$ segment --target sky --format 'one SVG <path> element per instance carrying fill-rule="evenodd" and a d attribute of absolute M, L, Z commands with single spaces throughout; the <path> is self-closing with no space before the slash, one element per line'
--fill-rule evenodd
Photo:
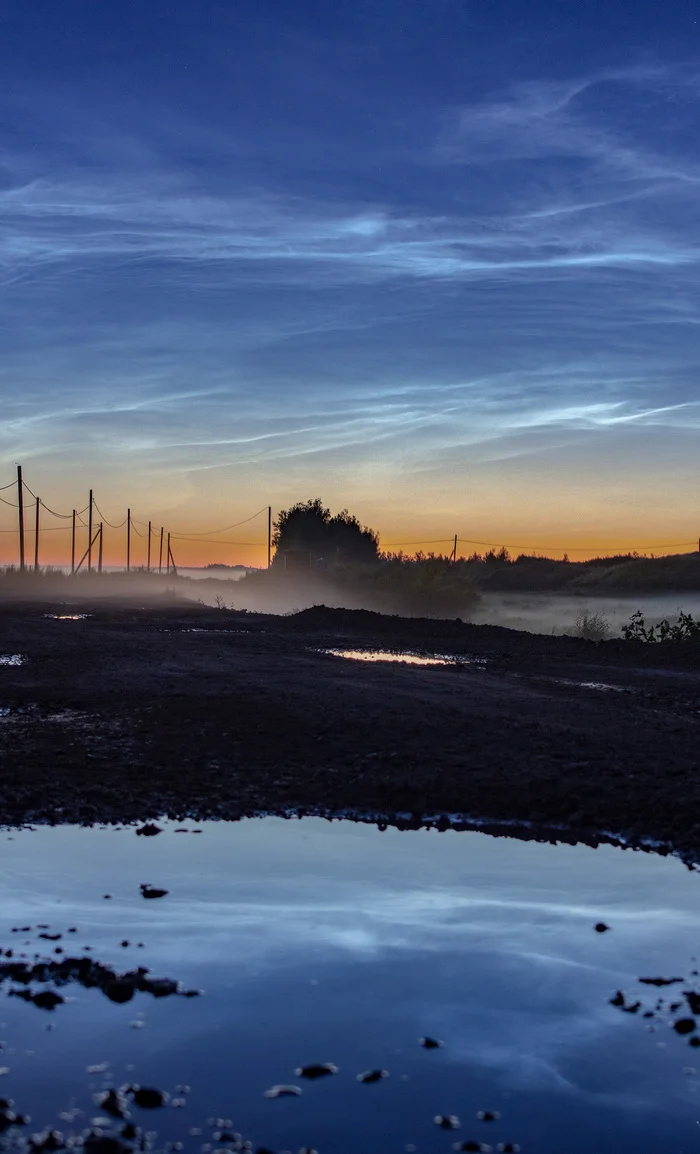
<path fill-rule="evenodd" d="M 117 525 L 127 513 L 174 531 L 178 563 L 265 561 L 266 514 L 223 534 L 215 530 L 318 494 L 335 511 L 345 507 L 378 531 L 385 547 L 438 548 L 456 533 L 465 554 L 479 541 L 576 557 L 620 547 L 671 551 L 697 539 L 700 312 L 700 14 L 694 2 L 532 0 L 119 0 L 5 0 L 0 17 L 0 485 L 11 484 L 18 462 L 32 491 L 57 513 L 85 507 L 90 486 L 106 519 Z M 42 557 L 59 561 L 70 546 L 65 524 L 43 513 Z M 0 561 L 16 559 L 15 510 L 0 503 Z M 124 528 L 105 530 L 106 560 L 117 561 L 124 551 Z"/>

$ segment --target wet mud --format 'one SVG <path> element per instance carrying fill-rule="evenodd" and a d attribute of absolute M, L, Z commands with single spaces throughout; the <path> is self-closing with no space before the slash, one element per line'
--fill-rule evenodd
<path fill-rule="evenodd" d="M 235 818 L 258 812 L 375 815 L 383 822 L 406 826 L 455 823 L 455 815 L 507 829 L 511 822 L 535 836 L 594 841 L 607 835 L 674 848 L 688 859 L 700 859 L 700 647 L 691 643 L 650 646 L 620 641 L 596 643 L 444 621 L 404 619 L 365 612 L 316 608 L 286 617 L 219 611 L 191 604 L 159 609 L 90 604 L 91 617 L 80 617 L 85 606 L 4 605 L 0 611 L 0 653 L 23 658 L 0 668 L 0 821 L 11 824 L 45 821 L 139 821 L 143 834 L 163 814 L 178 819 Z M 446 665 L 350 660 L 323 650 L 379 650 L 449 659 Z"/>

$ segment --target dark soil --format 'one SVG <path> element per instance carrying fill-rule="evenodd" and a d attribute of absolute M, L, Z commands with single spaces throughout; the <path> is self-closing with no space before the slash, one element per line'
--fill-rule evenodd
<path fill-rule="evenodd" d="M 649 646 L 621 641 L 594 643 L 453 622 L 392 618 L 366 612 L 316 608 L 288 617 L 240 614 L 195 605 L 139 609 L 93 604 L 82 608 L 95 615 L 83 621 L 47 620 L 44 612 L 78 612 L 81 606 L 31 605 L 0 607 L 0 653 L 27 655 L 23 666 L 0 666 L 0 822 L 146 820 L 160 815 L 233 818 L 259 811 L 373 812 L 399 824 L 418 824 L 428 816 L 461 814 L 494 822 L 531 821 L 538 832 L 560 826 L 562 836 L 591 840 L 607 832 L 632 840 L 653 839 L 700 860 L 700 646 L 690 643 Z M 486 663 L 428 668 L 352 662 L 317 651 L 329 646 L 394 648 L 481 658 Z M 622 691 L 585 688 L 582 681 L 618 686 Z"/>

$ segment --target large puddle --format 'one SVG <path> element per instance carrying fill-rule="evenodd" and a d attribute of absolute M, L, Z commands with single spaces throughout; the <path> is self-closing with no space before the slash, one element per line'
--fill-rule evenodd
<path fill-rule="evenodd" d="M 455 666 L 468 665 L 485 666 L 485 659 L 437 654 L 422 654 L 411 651 L 401 651 L 370 649 L 357 649 L 327 648 L 319 651 L 326 654 L 351 660 L 369 662 L 395 663 L 424 666 Z"/>
<path fill-rule="evenodd" d="M 50 1126 L 67 1136 L 97 1128 L 126 1144 L 159 1150 L 176 1141 L 193 1151 L 238 1150 L 236 1132 L 256 1150 L 343 1154 L 464 1149 L 576 1154 L 697 1150 L 700 1097 L 692 1014 L 698 939 L 699 878 L 674 859 L 616 849 L 542 845 L 469 832 L 401 831 L 310 818 L 288 821 L 270 818 L 237 823 L 161 824 L 162 832 L 64 827 L 0 831 L 0 976 L 0 1095 L 33 1117 L 30 1125 L 4 1132 L 14 1142 Z M 35 964 L 36 956 L 52 960 L 23 981 L 20 963 Z M 91 1139 L 85 1149 L 118 1154 L 120 1147 Z M 683 978 L 669 986 L 638 982 L 643 978 Z M 426 1049 L 420 1038 L 444 1043 Z"/>

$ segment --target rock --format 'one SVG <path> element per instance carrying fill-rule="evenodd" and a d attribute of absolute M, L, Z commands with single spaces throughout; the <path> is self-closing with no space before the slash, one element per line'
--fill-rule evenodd
<path fill-rule="evenodd" d="M 301 1088 L 293 1085 L 275 1085 L 264 1092 L 264 1097 L 274 1099 L 283 1097 L 300 1096 L 302 1092 Z"/>
<path fill-rule="evenodd" d="M 137 836 L 155 836 L 162 832 L 162 829 L 153 823 L 146 823 L 141 827 L 136 829 Z"/>
<path fill-rule="evenodd" d="M 152 899 L 161 898 L 167 895 L 169 891 L 146 884 L 140 886 L 142 897 L 148 899 Z"/>
<path fill-rule="evenodd" d="M 34 1005 L 40 1008 L 48 1010 L 53 1010 L 55 1006 L 64 1003 L 65 999 L 53 991 L 49 990 L 39 992 L 33 995 L 31 999 Z"/>
<path fill-rule="evenodd" d="M 598 922 L 594 927 L 595 931 L 602 934 L 610 930 L 609 926 L 602 922 Z"/>
<path fill-rule="evenodd" d="M 682 1018 L 673 1023 L 673 1029 L 680 1035 L 686 1035 L 695 1031 L 696 1027 L 696 1022 L 694 1018 Z"/>
<path fill-rule="evenodd" d="M 440 1128 L 450 1130 L 455 1130 L 461 1127 L 461 1123 L 459 1119 L 456 1115 L 436 1115 L 433 1120 L 436 1125 Z"/>
<path fill-rule="evenodd" d="M 304 1077 L 311 1080 L 317 1079 L 338 1073 L 338 1067 L 328 1061 L 327 1063 L 313 1064 L 297 1068 L 294 1073 L 298 1077 Z"/>
<path fill-rule="evenodd" d="M 500 1117 L 500 1113 L 496 1111 L 488 1111 L 480 1111 L 476 1114 L 478 1119 L 484 1122 L 490 1122 L 497 1121 Z"/>
<path fill-rule="evenodd" d="M 131 1096 L 134 1103 L 141 1108 L 150 1109 L 158 1108 L 164 1106 L 169 1099 L 168 1094 L 155 1088 L 135 1086 L 127 1087 L 127 1093 Z"/>
<path fill-rule="evenodd" d="M 419 1040 L 421 1046 L 426 1049 L 433 1049 L 440 1048 L 445 1044 L 441 1041 L 430 1037 L 423 1037 Z"/>
<path fill-rule="evenodd" d="M 389 1074 L 388 1070 L 377 1069 L 369 1070 L 357 1075 L 357 1081 L 366 1084 L 371 1084 L 387 1078 Z"/>

